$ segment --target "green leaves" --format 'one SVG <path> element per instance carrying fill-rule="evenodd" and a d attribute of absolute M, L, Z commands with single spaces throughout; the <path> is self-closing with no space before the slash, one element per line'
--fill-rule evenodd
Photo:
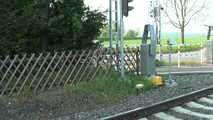
<path fill-rule="evenodd" d="M 64 0 L 62 4 L 61 2 L 54 3 L 54 7 L 50 9 L 49 6 L 48 0 L 23 0 L 19 1 L 15 0 L 9 0 L 3 1 L 0 5 L 0 37 L 1 45 L 5 47 L 0 47 L 0 54 L 14 54 L 24 52 L 34 52 L 45 51 L 71 49 L 83 49 L 91 46 L 93 38 L 94 40 L 100 33 L 100 29 L 104 27 L 105 23 L 105 16 L 101 13 L 97 11 L 91 11 L 86 7 L 84 5 L 83 0 Z"/>

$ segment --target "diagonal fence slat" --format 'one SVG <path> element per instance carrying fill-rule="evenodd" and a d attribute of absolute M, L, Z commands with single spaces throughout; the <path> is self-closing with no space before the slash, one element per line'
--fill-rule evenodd
<path fill-rule="evenodd" d="M 104 52 L 101 54 L 103 54 L 101 63 L 100 66 L 101 64 L 99 71 L 100 71 L 99 74 L 96 75 L 101 76 L 104 78 L 105 78 L 108 72 L 107 69 L 108 69 L 108 65 L 109 67 L 111 63 L 110 62 L 110 52 L 109 54 L 110 50 L 111 49 L 104 49 Z"/>
<path fill-rule="evenodd" d="M 86 59 L 85 57 L 82 64 L 81 62 L 81 66 L 80 66 L 75 74 L 75 75 L 72 81 L 71 80 L 71 85 L 73 85 L 74 84 L 76 80 L 79 75 L 79 74 L 86 62 L 91 53 L 91 50 L 89 50 L 88 54 L 87 52 Z M 65 85 L 64 84 L 64 86 L 65 86 Z"/>
<path fill-rule="evenodd" d="M 93 76 L 94 75 L 98 74 L 96 72 L 97 70 L 100 66 L 100 62 L 102 59 L 101 58 L 102 56 L 100 55 L 104 52 L 103 51 L 102 49 L 98 49 L 98 50 L 94 58 L 95 64 L 94 68 L 95 67 L 94 71 L 93 69 L 90 69 L 89 73 L 87 75 L 88 80 L 86 81 L 90 81 L 93 79 L 91 79 Z M 90 77 L 91 73 L 93 75 Z M 101 59 L 101 60 L 100 61 L 100 59 Z"/>
<path fill-rule="evenodd" d="M 14 91 L 17 86 L 18 83 L 21 79 L 29 65 L 33 58 L 34 58 L 35 54 L 34 53 L 28 61 L 26 65 L 25 66 L 25 67 L 16 81 L 12 88 L 12 90 L 11 90 L 9 95 L 11 95 Z"/>
<path fill-rule="evenodd" d="M 0 70 L 3 75 L 2 70 L 6 62 L 8 61 L 9 57 L 10 56 L 5 56 L 7 57 L 3 60 L 5 61 L 0 60 L 1 62 Z"/>
<path fill-rule="evenodd" d="M 74 55 L 74 56 L 71 61 L 67 67 L 60 80 L 58 84 L 59 87 L 62 83 L 63 85 L 63 81 L 66 77 L 65 78 L 66 75 L 69 71 L 71 66 L 74 62 L 76 58 L 77 56 L 78 58 L 78 53 L 80 52 L 76 52 Z M 71 69 L 74 70 L 74 69 L 75 68 Z M 76 63 L 76 65 L 77 65 L 77 64 Z"/>
<path fill-rule="evenodd" d="M 18 55 L 16 55 L 10 65 L 7 69 L 7 70 L 3 76 L 0 82 L 0 84 L 1 86 L 3 82 L 7 75 L 10 71 L 10 70 L 14 64 L 16 60 L 18 57 Z"/>
<path fill-rule="evenodd" d="M 85 77 L 84 77 L 86 79 L 86 81 L 89 81 L 90 75 L 92 74 L 93 71 L 93 69 L 98 66 L 98 60 L 100 59 L 100 56 L 99 55 L 98 52 L 100 52 L 100 50 L 98 49 L 95 51 L 94 55 L 91 57 L 91 62 L 92 62 L 92 64 L 90 68 L 88 68 L 88 71 L 87 74 L 84 75 Z M 93 68 L 94 67 L 94 68 Z"/>
<path fill-rule="evenodd" d="M 28 54 L 9 56 L 0 56 L 0 96 L 7 95 L 11 96 L 14 95 L 20 95 L 26 91 L 30 91 L 34 93 L 38 93 L 49 89 L 61 87 L 77 85 L 83 81 L 87 82 L 93 80 L 98 80 L 104 78 L 106 78 L 111 71 L 115 71 L 119 72 L 120 68 L 121 68 L 120 63 L 121 63 L 120 54 L 121 53 L 118 49 L 96 48 L 98 49 L 77 50 L 57 52 L 52 53 L 48 52 L 46 53 L 32 54 Z M 131 48 L 127 48 L 125 52 L 125 57 L 124 62 L 125 66 L 125 72 L 139 72 L 139 51 Z"/>
<path fill-rule="evenodd" d="M 48 89 L 51 89 L 55 83 L 60 74 L 64 68 L 66 64 L 73 52 L 72 51 L 70 52 L 69 53 L 66 58 L 59 70 L 56 75 L 54 79 L 53 80 L 53 81 Z M 66 72 L 65 70 L 64 74 Z M 61 79 L 62 79 L 62 78 L 61 77 Z M 59 80 L 59 82 L 60 82 L 60 81 Z"/>
<path fill-rule="evenodd" d="M 35 87 L 34 92 L 36 92 L 42 81 L 48 71 L 48 70 L 51 66 L 51 65 L 55 59 L 58 54 L 58 52 L 56 52 L 50 62 L 45 70 L 42 75 L 40 79 Z"/>
<path fill-rule="evenodd" d="M 59 64 L 65 54 L 65 52 L 62 52 L 61 56 L 60 57 L 57 62 L 56 64 L 55 62 L 55 65 L 52 70 L 50 74 L 48 76 L 43 86 L 42 87 L 41 91 L 43 91 L 46 87 L 46 86 L 48 83 L 50 78 L 53 74 L 55 70 Z"/>
<path fill-rule="evenodd" d="M 20 60 L 18 57 L 22 55 L 18 55 L 17 59 L 15 60 L 13 66 L 12 64 L 11 68 L 7 74 L 8 74 L 7 77 L 11 75 L 12 73 L 13 75 L 14 70 L 17 66 L 17 63 L 21 61 Z M 13 61 L 15 56 L 10 56 L 7 62 L 4 64 L 3 65 L 4 68 L 3 71 L 7 70 L 9 68 Z M 17 74 L 19 71 L 18 69 Z M 17 77 L 15 76 L 14 76 L 15 78 Z"/>
<path fill-rule="evenodd" d="M 33 77 L 33 78 L 29 86 L 29 90 L 32 86 L 33 88 L 33 83 L 34 83 L 36 79 L 43 67 L 47 60 L 50 55 L 50 53 L 48 53 L 42 62 L 42 63 L 36 73 Z"/>
<path fill-rule="evenodd" d="M 27 81 L 35 68 L 37 64 L 43 55 L 43 53 L 40 53 L 39 57 L 38 57 L 32 67 L 24 80 L 24 81 L 21 86 L 17 94 L 19 95 L 24 87 Z"/>
<path fill-rule="evenodd" d="M 94 79 L 97 74 L 97 73 L 101 67 L 102 66 L 98 65 L 95 71 L 92 76 L 91 75 L 90 81 Z M 102 56 L 103 52 L 103 51 L 102 49 L 99 55 L 99 57 L 102 57 L 102 60 L 101 58 L 100 63 L 102 63 L 104 59 L 106 56 L 107 55 L 103 56 Z"/>
<path fill-rule="evenodd" d="M 25 54 L 22 58 L 18 65 L 15 69 L 13 73 L 9 79 L 6 83 L 6 85 L 5 85 L 3 90 L 1 92 L 1 97 L 8 88 L 10 83 L 12 82 L 13 78 L 15 75 L 17 71 L 23 62 L 27 55 Z"/>
<path fill-rule="evenodd" d="M 68 84 L 68 83 L 70 79 L 74 73 L 74 72 L 76 69 L 82 58 L 86 52 L 87 51 L 83 51 L 75 64 L 71 72 L 67 78 L 64 83 L 64 85 Z"/>
<path fill-rule="evenodd" d="M 128 47 L 127 50 L 127 55 L 126 53 L 127 61 L 129 61 L 131 65 L 130 69 L 131 67 L 132 71 L 136 70 L 136 65 L 135 67 L 136 60 L 135 60 L 133 55 L 132 55 L 130 50 L 129 49 Z"/>
<path fill-rule="evenodd" d="M 97 50 L 95 50 L 90 58 L 88 63 L 82 73 L 80 77 L 79 76 L 79 81 L 82 81 L 84 75 L 85 77 L 87 69 L 88 71 L 92 70 L 88 68 L 92 66 L 93 65 L 91 65 L 93 61 L 93 57 L 97 52 Z"/>

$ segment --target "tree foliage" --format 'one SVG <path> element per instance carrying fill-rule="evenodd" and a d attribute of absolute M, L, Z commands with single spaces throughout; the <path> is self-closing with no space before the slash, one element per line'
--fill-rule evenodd
<path fill-rule="evenodd" d="M 134 30 L 128 30 L 126 34 L 125 33 L 125 38 L 137 38 L 139 36 L 139 32 Z"/>
<path fill-rule="evenodd" d="M 62 0 L 55 2 L 55 0 L 6 0 L 1 2 L 0 7 L 0 54 L 12 54 L 24 52 L 52 51 L 55 50 L 79 49 L 83 49 L 92 46 L 92 40 L 96 38 L 100 33 L 100 29 L 104 27 L 105 23 L 105 16 L 97 10 L 92 11 L 87 7 L 84 4 L 83 0 Z"/>

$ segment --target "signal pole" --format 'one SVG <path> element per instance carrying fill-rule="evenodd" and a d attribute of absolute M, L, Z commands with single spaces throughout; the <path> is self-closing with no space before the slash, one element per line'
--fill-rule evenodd
<path fill-rule="evenodd" d="M 133 10 L 135 8 L 131 6 L 129 6 L 129 3 L 133 1 L 134 0 L 117 0 L 117 5 L 118 11 L 116 12 L 118 12 L 117 16 L 118 20 L 117 26 L 118 34 L 119 46 L 120 52 L 120 56 L 121 64 L 120 62 L 121 75 L 122 79 L 125 79 L 124 68 L 125 68 L 124 63 L 125 56 L 124 53 L 124 41 L 123 37 L 124 29 L 123 16 L 128 17 L 129 13 L 129 11 Z"/>
<path fill-rule="evenodd" d="M 119 66 L 120 66 L 121 72 L 120 70 L 121 74 L 121 78 L 123 79 L 125 78 L 124 73 L 124 48 L 123 33 L 123 9 L 122 11 L 123 7 L 122 5 L 123 1 L 124 0 L 117 0 L 118 5 L 117 3 L 118 12 L 117 10 L 118 15 L 117 13 L 118 17 L 117 15 L 118 21 L 117 25 L 118 33 L 119 47 L 118 45 L 120 52 L 120 58 L 121 62 Z"/>
<path fill-rule="evenodd" d="M 109 40 L 110 38 L 109 46 L 111 50 L 112 48 L 112 0 L 109 0 Z"/>

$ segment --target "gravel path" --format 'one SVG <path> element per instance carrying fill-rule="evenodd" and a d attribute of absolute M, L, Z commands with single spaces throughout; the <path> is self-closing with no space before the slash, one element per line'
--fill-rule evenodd
<path fill-rule="evenodd" d="M 138 107 L 143 107 L 149 105 L 177 96 L 197 90 L 204 88 L 210 85 L 213 85 L 213 74 L 198 74 L 196 75 L 175 75 L 174 74 L 173 79 L 177 81 L 178 85 L 179 86 L 173 87 L 163 87 L 154 89 L 150 91 L 144 93 L 138 96 L 130 96 L 121 101 L 120 102 L 119 104 L 106 108 L 104 108 L 96 110 L 89 112 L 85 112 L 73 114 L 68 114 L 60 116 L 61 117 L 54 118 L 54 120 L 69 120 L 73 119 L 80 120 L 92 120 L 97 119 L 111 115 L 113 115 L 120 112 L 123 112 L 134 109 Z"/>

